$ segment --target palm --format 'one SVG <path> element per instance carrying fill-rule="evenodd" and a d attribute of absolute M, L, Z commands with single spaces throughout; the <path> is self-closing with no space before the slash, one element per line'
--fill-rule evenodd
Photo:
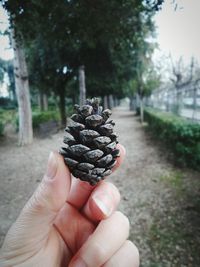
<path fill-rule="evenodd" d="M 88 237 L 93 231 L 95 227 L 94 227 L 93 223 L 88 220 L 84 215 L 71 205 L 68 203 L 66 203 L 57 215 L 44 240 L 43 245 L 40 250 L 36 253 L 34 257 L 41 266 L 57 267 L 58 266 L 67 266 L 73 256 L 79 249 Z M 35 246 L 35 253 L 38 249 L 38 243 L 36 239 Z M 29 266 L 29 260 L 28 260 L 26 266 Z M 31 259 L 32 263 L 33 258 Z"/>

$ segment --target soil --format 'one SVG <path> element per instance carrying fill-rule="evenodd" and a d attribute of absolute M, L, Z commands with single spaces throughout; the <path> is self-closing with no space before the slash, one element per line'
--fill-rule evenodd
<path fill-rule="evenodd" d="M 141 125 L 138 118 L 124 106 L 114 109 L 112 118 L 116 121 L 116 132 L 118 133 L 120 141 L 125 147 L 127 152 L 126 159 L 120 169 L 109 178 L 119 189 L 121 193 L 121 202 L 119 209 L 127 215 L 130 221 L 131 226 L 130 233 L 130 238 L 139 248 L 141 260 L 141 266 L 148 267 L 195 267 L 200 266 L 200 178 L 200 174 L 194 171 L 180 168 L 173 166 L 169 153 L 165 147 L 152 138 L 145 125 Z M 2 244 L 5 235 L 9 227 L 15 220 L 20 211 L 39 183 L 44 173 L 49 153 L 52 150 L 58 150 L 62 142 L 63 132 L 61 131 L 45 138 L 35 138 L 33 144 L 26 147 L 18 147 L 15 135 L 4 138 L 0 140 L 0 219 L 0 244 Z"/>

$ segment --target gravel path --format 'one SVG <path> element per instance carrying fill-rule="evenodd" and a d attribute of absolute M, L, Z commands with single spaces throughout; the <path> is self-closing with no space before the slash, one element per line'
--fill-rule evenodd
<path fill-rule="evenodd" d="M 200 257 L 198 251 L 200 251 L 200 174 L 187 170 L 183 170 L 173 167 L 167 159 L 165 149 L 158 145 L 152 139 L 144 126 L 142 126 L 132 112 L 128 111 L 126 107 L 121 107 L 114 110 L 112 118 L 116 121 L 116 130 L 120 137 L 120 142 L 126 147 L 127 153 L 126 159 L 122 167 L 108 179 L 115 183 L 121 192 L 122 200 L 119 208 L 129 217 L 131 225 L 130 239 L 134 241 L 140 250 L 141 260 L 141 266 L 148 267 L 195 267 L 200 266 Z M 5 234 L 12 223 L 25 203 L 37 186 L 40 181 L 46 166 L 49 151 L 58 149 L 62 141 L 63 132 L 60 132 L 52 136 L 42 139 L 35 139 L 33 144 L 27 147 L 17 147 L 15 138 L 9 138 L 0 141 L 0 219 L 1 223 L 0 228 L 0 243 L 2 243 Z"/>

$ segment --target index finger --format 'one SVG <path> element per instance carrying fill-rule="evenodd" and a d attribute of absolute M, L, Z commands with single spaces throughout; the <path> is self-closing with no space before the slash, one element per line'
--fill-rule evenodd
<path fill-rule="evenodd" d="M 96 186 L 92 186 L 88 183 L 80 180 L 76 178 L 72 177 L 71 187 L 70 192 L 68 197 L 67 202 L 79 209 L 80 209 L 84 206 L 88 199 L 92 191 L 97 187 L 98 187 L 98 183 Z M 120 155 L 116 160 L 118 161 L 113 169 L 113 171 L 117 169 L 120 166 L 124 159 L 125 155 L 125 149 L 122 145 L 118 144 L 117 147 L 120 151 Z M 104 181 L 100 182 L 103 183 L 104 183 Z"/>

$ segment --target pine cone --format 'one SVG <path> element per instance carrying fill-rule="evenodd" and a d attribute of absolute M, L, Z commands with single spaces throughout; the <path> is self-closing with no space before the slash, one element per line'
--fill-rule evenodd
<path fill-rule="evenodd" d="M 112 169 L 116 163 L 116 159 L 119 155 L 120 151 L 116 149 L 117 139 L 117 135 L 113 131 L 115 123 L 111 120 L 108 120 L 111 114 L 110 109 L 103 110 L 102 106 L 99 106 L 99 99 L 94 98 L 86 101 L 86 104 L 81 107 L 79 105 L 75 105 L 76 114 L 71 115 L 71 124 L 67 126 L 65 130 L 67 133 L 64 137 L 63 141 L 65 145 L 59 151 L 64 158 L 65 163 L 69 168 L 71 172 L 75 177 L 88 182 L 92 185 L 96 184 L 101 180 L 112 173 Z"/>

